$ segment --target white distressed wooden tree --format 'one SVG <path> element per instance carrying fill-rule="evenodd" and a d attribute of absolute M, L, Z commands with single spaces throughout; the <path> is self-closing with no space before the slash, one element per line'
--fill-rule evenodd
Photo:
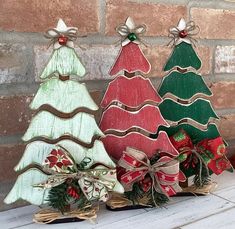
<path fill-rule="evenodd" d="M 58 33 L 69 33 L 73 35 L 71 40 L 57 38 L 54 42 L 54 49 L 51 57 L 40 77 L 44 81 L 41 85 L 30 106 L 31 109 L 37 111 L 22 139 L 27 143 L 25 151 L 20 161 L 15 167 L 15 171 L 21 172 L 16 181 L 14 186 L 5 199 L 5 203 L 9 204 L 21 199 L 25 200 L 33 204 L 38 205 L 47 203 L 47 197 L 50 189 L 44 189 L 32 186 L 34 185 L 43 182 L 49 177 L 38 169 L 52 150 L 58 145 L 62 147 L 68 151 L 78 165 L 86 156 L 92 160 L 85 166 L 88 168 L 97 163 L 101 163 L 111 168 L 115 168 L 115 165 L 106 152 L 102 142 L 97 139 L 104 135 L 95 122 L 94 113 L 98 108 L 90 96 L 85 85 L 73 80 L 69 80 L 69 76 L 83 77 L 85 74 L 85 69 L 81 63 L 74 49 L 73 39 L 77 31 L 76 27 L 67 27 L 64 22 L 60 19 L 57 24 L 57 28 L 48 31 L 48 35 L 52 37 L 56 37 Z M 116 179 L 113 191 L 123 192 L 123 188 Z"/>

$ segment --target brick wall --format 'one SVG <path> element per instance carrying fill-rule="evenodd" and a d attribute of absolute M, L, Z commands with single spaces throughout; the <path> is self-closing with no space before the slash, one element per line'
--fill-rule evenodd
<path fill-rule="evenodd" d="M 90 90 L 97 90 L 92 94 L 98 104 L 110 78 L 107 73 L 113 63 L 119 48 L 113 44 L 119 39 L 113 28 L 125 20 L 127 16 L 133 17 L 137 23 L 145 23 L 148 29 L 145 40 L 151 47 L 143 48 L 145 53 L 152 65 L 152 71 L 148 74 L 156 87 L 164 74 L 161 70 L 172 49 L 166 46 L 169 26 L 176 25 L 180 18 L 193 19 L 201 28 L 197 50 L 203 62 L 201 72 L 215 94 L 211 100 L 221 118 L 220 129 L 222 135 L 230 144 L 230 155 L 235 147 L 235 129 L 233 124 L 235 120 L 235 101 L 234 97 L 235 91 L 235 0 L 226 1 L 220 0 L 136 0 L 53 0 L 0 0 L 0 163 L 0 207 L 5 210 L 5 205 L 1 205 L 1 200 L 17 176 L 13 171 L 13 167 L 19 160 L 25 147 L 20 139 L 27 127 L 32 116 L 28 108 L 29 104 L 39 85 L 38 76 L 52 51 L 47 49 L 48 41 L 43 38 L 43 32 L 50 27 L 54 27 L 59 17 L 63 18 L 67 24 L 79 27 L 80 36 L 77 42 L 84 50 L 78 47 L 77 50 L 88 71 L 86 82 Z"/>

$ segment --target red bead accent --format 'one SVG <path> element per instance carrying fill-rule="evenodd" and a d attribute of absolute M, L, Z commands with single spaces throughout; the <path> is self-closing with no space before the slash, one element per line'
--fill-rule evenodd
<path fill-rule="evenodd" d="M 62 45 L 66 45 L 66 44 L 68 40 L 68 38 L 64 36 L 60 36 L 58 39 L 59 44 Z"/>
<path fill-rule="evenodd" d="M 99 190 L 99 188 L 94 188 L 96 189 L 94 190 L 98 192 Z"/>
<path fill-rule="evenodd" d="M 183 30 L 179 32 L 179 37 L 181 38 L 185 38 L 188 34 L 189 33 L 185 30 Z"/>

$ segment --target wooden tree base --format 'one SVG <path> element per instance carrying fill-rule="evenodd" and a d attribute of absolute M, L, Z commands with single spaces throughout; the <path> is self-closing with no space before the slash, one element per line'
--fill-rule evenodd
<path fill-rule="evenodd" d="M 128 199 L 123 195 L 115 193 L 110 200 L 106 202 L 106 208 L 111 211 L 118 211 L 129 210 L 133 210 L 147 208 L 152 208 L 153 206 L 146 204 L 148 201 L 149 200 L 145 197 L 144 197 L 138 201 L 140 203 L 134 203 Z"/>
<path fill-rule="evenodd" d="M 182 188 L 182 192 L 177 193 L 176 197 L 177 196 L 203 196 L 208 195 L 213 192 L 216 188 L 217 187 L 217 183 L 216 182 L 212 182 L 207 185 L 204 185 L 202 188 L 198 187 L 194 186 L 196 185 L 187 186 L 189 187 L 184 187 Z"/>
<path fill-rule="evenodd" d="M 76 210 L 69 211 L 63 214 L 61 212 L 51 209 L 43 209 L 36 213 L 33 220 L 35 223 L 44 224 L 58 224 L 63 223 L 78 222 L 86 220 L 92 220 L 96 219 L 97 216 L 98 206 L 96 207 L 88 208 L 81 210 L 78 209 Z"/>
<path fill-rule="evenodd" d="M 57 224 L 64 223 L 79 222 L 84 221 L 84 219 L 80 219 L 75 217 L 67 217 L 69 218 L 65 218 L 57 219 L 49 223 L 46 224 Z"/>

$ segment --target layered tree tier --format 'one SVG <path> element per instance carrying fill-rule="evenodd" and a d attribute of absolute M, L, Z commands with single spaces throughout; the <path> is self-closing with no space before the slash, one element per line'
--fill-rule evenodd
<path fill-rule="evenodd" d="M 191 44 L 189 44 L 185 42 L 181 42 L 181 43 L 175 46 L 171 55 L 166 64 L 164 68 L 164 71 L 168 71 L 176 67 L 178 67 L 182 69 L 185 69 L 191 67 L 197 70 L 200 69 L 201 65 L 201 61 L 194 50 Z"/>
<path fill-rule="evenodd" d="M 197 74 L 193 72 L 189 72 L 181 73 L 177 71 L 173 71 L 163 78 L 163 79 L 158 92 L 161 97 L 173 96 L 174 97 L 183 100 L 189 100 L 193 98 L 193 97 L 197 97 L 205 95 L 206 96 L 210 96 L 213 94 L 212 93 L 208 88 L 204 81 L 202 76 Z"/>
<path fill-rule="evenodd" d="M 42 137 L 53 140 L 65 135 L 69 137 L 75 138 L 85 143 L 90 143 L 94 135 L 95 136 L 104 136 L 104 135 L 97 125 L 93 115 L 85 113 L 79 113 L 70 119 L 64 119 L 57 117 L 51 113 L 47 111 L 40 111 L 37 115 L 33 117 L 29 126 L 29 127 L 23 137 L 23 141 L 29 141 L 38 137 Z"/>
<path fill-rule="evenodd" d="M 115 75 L 121 71 L 126 71 L 130 73 L 133 73 L 139 71 L 144 73 L 148 73 L 149 72 L 151 67 L 150 64 L 144 55 L 138 44 L 136 44 L 132 42 L 130 42 L 130 43 L 124 46 L 122 46 L 119 54 L 114 65 L 113 66 L 110 71 L 110 75 Z"/>
<path fill-rule="evenodd" d="M 75 81 L 70 80 L 62 81 L 55 77 L 54 77 L 41 84 L 39 89 L 32 102 L 30 106 L 31 109 L 36 110 L 47 105 L 47 108 L 52 107 L 58 111 L 65 113 L 70 113 L 77 110 L 85 108 L 94 111 L 98 110 L 98 107 L 93 100 L 90 95 L 85 85 L 86 84 L 81 84 Z"/>
<path fill-rule="evenodd" d="M 35 168 L 31 168 L 18 176 L 16 181 L 13 187 L 5 199 L 4 202 L 8 204 L 12 203 L 20 199 L 24 200 L 32 204 L 39 205 L 45 204 L 47 203 L 48 195 L 50 189 L 36 188 L 32 186 L 35 185 L 45 181 L 48 179 L 48 176 L 41 171 Z"/>
<path fill-rule="evenodd" d="M 70 140 L 63 140 L 56 144 L 52 144 L 46 143 L 42 141 L 38 141 L 32 142 L 27 145 L 24 153 L 21 159 L 15 168 L 15 171 L 20 171 L 28 166 L 33 165 L 41 165 L 45 160 L 49 153 L 58 145 L 64 148 L 72 157 L 78 164 L 87 156 L 89 160 L 85 168 L 89 168 L 94 164 L 101 162 L 108 167 L 112 168 L 116 167 L 115 163 L 111 160 L 106 151 L 102 142 L 98 140 L 94 141 L 94 146 L 91 148 L 87 148 L 80 145 Z"/>
<path fill-rule="evenodd" d="M 41 80 L 47 78 L 56 73 L 60 75 L 70 76 L 73 75 L 81 77 L 85 75 L 85 69 L 83 65 L 81 63 L 78 56 L 73 48 L 65 47 L 67 46 L 63 46 L 58 49 L 55 49 L 52 54 L 48 62 L 41 75 L 40 76 Z"/>
<path fill-rule="evenodd" d="M 114 105 L 112 105 L 107 109 L 103 112 L 100 123 L 100 127 L 103 132 L 106 133 L 113 131 L 116 131 L 122 133 L 127 131 L 131 129 L 132 128 L 138 128 L 145 131 L 149 133 L 156 133 L 158 129 L 158 127 L 162 125 L 165 126 L 169 126 L 162 116 L 158 107 L 150 105 L 146 104 L 148 105 L 145 105 L 137 111 L 130 112 Z"/>
<path fill-rule="evenodd" d="M 157 139 L 153 139 L 142 134 L 137 132 L 131 132 L 124 136 L 118 136 L 110 134 L 106 135 L 106 137 L 101 139 L 104 144 L 105 148 L 109 154 L 109 155 L 113 157 L 114 159 L 119 160 L 122 155 L 124 150 L 126 150 L 127 147 L 131 147 L 142 151 L 150 158 L 159 151 L 164 152 L 171 155 L 176 156 L 178 155 L 178 152 L 174 147 L 170 141 L 167 135 L 164 131 L 160 131 L 158 135 Z"/>
<path fill-rule="evenodd" d="M 119 103 L 124 105 L 125 106 L 133 108 L 141 108 L 141 106 L 149 102 L 157 104 L 161 102 L 162 100 L 160 96 L 159 96 L 151 82 L 148 78 L 144 78 L 144 77 L 139 75 L 129 78 L 125 76 L 118 76 L 113 80 L 110 82 L 103 98 L 101 105 L 102 108 L 106 108 L 109 106 L 114 103 Z"/>
<path fill-rule="evenodd" d="M 196 99 L 193 103 L 187 104 L 183 104 L 176 102 L 171 99 L 165 99 L 159 106 L 161 112 L 164 118 L 169 121 L 176 123 L 181 121 L 184 120 L 192 120 L 202 125 L 207 125 L 209 121 L 214 121 L 219 118 L 216 114 L 211 105 L 210 101 L 202 99 Z"/>

